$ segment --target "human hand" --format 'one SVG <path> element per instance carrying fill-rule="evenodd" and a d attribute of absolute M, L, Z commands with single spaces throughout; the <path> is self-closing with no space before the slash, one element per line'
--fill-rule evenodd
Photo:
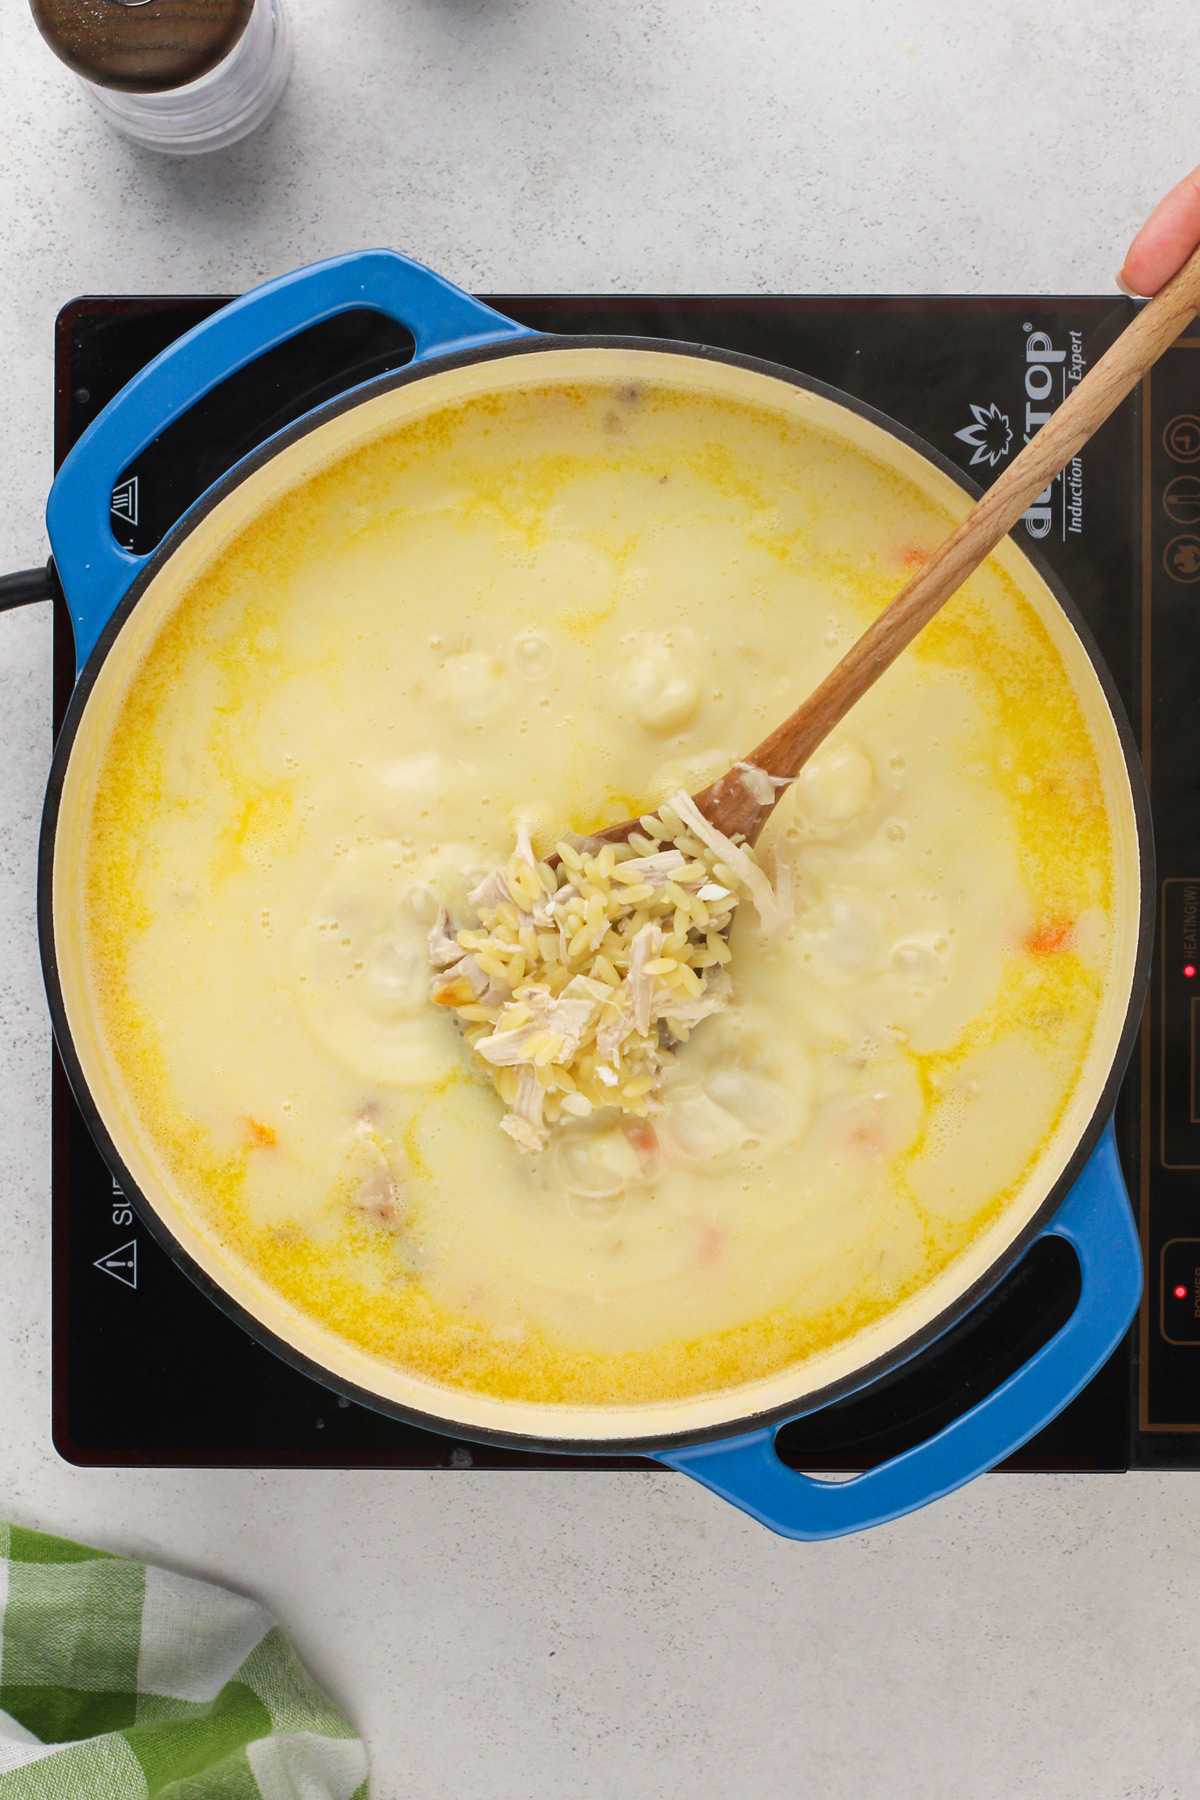
<path fill-rule="evenodd" d="M 1199 167 L 1185 177 L 1156 207 L 1133 239 L 1117 279 L 1118 285 L 1132 297 L 1155 294 L 1200 245 L 1200 171 Z"/>

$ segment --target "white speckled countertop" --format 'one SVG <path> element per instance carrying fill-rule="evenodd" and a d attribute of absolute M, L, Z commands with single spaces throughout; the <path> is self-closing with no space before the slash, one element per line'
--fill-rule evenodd
<path fill-rule="evenodd" d="M 34 936 L 34 839 L 49 751 L 50 627 L 42 609 L 0 619 L 0 1514 L 221 1578 L 261 1596 L 369 1738 L 377 1800 L 650 1800 L 662 1796 L 834 1800 L 1181 1800 L 1198 1792 L 1200 1624 L 1191 1584 L 1200 1559 L 1200 1476 L 989 1477 L 919 1516 L 859 1538 L 808 1548 L 778 1541 L 682 1478 L 620 1474 L 95 1472 L 59 1462 L 49 1432 L 49 1037 Z M 51 473 L 52 322 L 61 303 L 81 291 L 231 291 L 322 254 L 389 243 L 482 290 L 1107 291 L 1131 231 L 1160 192 L 1200 158 L 1192 0 L 962 3 L 922 0 L 292 0 L 296 72 L 279 112 L 257 139 L 200 163 L 170 164 L 113 139 L 37 36 L 21 0 L 0 14 L 4 101 L 0 169 L 0 436 L 4 470 L 0 570 L 45 557 L 41 512 Z"/>

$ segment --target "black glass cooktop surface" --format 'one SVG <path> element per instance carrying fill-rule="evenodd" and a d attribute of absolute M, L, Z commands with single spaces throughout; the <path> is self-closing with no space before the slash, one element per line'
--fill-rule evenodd
<path fill-rule="evenodd" d="M 1050 561 L 1091 625 L 1123 696 L 1150 770 L 1159 863 L 1160 929 L 1149 1014 L 1117 1107 L 1118 1143 L 1141 1223 L 1148 1282 L 1139 1322 L 1077 1401 L 1005 1466 L 1028 1471 L 1200 1465 L 1200 1085 L 1196 1055 L 1200 994 L 1200 714 L 1200 337 L 1184 338 L 1015 529 Z M 65 1458 L 85 1464 L 449 1467 L 654 1467 L 640 1460 L 554 1457 L 469 1445 L 400 1423 L 332 1394 L 258 1345 L 197 1290 L 151 1239 L 100 1160 L 56 1062 L 54 1090 L 54 1441 Z M 609 332 L 711 343 L 791 366 L 860 398 L 909 426 L 986 486 L 1132 315 L 1124 298 L 488 297 L 495 306 L 539 330 Z M 1079 1287 L 1073 1253 L 1055 1239 L 1041 1244 L 948 1336 L 886 1382 L 784 1429 L 779 1449 L 798 1468 L 864 1468 L 937 1430 L 1011 1371 L 1068 1316 Z M 132 550 L 149 551 L 187 504 L 252 446 L 325 398 L 409 359 L 412 339 L 381 316 L 362 311 L 312 329 L 227 382 L 124 471 L 112 497 L 113 532 Z M 166 344 L 224 302 L 221 297 L 86 297 L 63 309 L 56 336 L 56 461 L 120 387 Z M 55 636 L 55 726 L 70 694 L 74 649 L 61 606 Z"/>

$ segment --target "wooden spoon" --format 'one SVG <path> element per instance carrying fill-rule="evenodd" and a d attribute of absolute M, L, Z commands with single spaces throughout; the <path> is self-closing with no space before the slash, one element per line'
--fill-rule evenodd
<path fill-rule="evenodd" d="M 743 759 L 786 787 L 842 718 L 967 579 L 1055 477 L 1080 450 L 1200 310 L 1200 248 L 1127 327 L 951 534 L 798 709 Z M 743 767 L 736 766 L 693 798 L 700 811 L 724 834 L 756 841 L 783 788 L 763 800 L 764 781 L 743 780 Z M 591 835 L 604 841 L 621 842 L 640 827 L 634 818 Z"/>

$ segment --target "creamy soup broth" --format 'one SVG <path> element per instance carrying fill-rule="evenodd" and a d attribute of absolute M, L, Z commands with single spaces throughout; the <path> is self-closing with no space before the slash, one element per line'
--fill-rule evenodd
<path fill-rule="evenodd" d="M 985 568 L 859 706 L 782 800 L 759 846 L 765 868 L 791 875 L 795 917 L 768 937 L 747 904 L 734 916 L 731 1010 L 697 1027 L 667 1079 L 665 1112 L 640 1123 L 601 1116 L 558 1128 L 547 1152 L 522 1156 L 497 1128 L 502 1104 L 451 1019 L 428 1004 L 427 934 L 440 902 L 465 925 L 469 887 L 509 854 L 521 819 L 538 847 L 650 808 L 675 788 L 696 792 L 756 742 L 818 681 L 947 529 L 947 518 L 897 475 L 796 420 L 673 386 L 539 385 L 471 400 L 384 434 L 275 504 L 200 571 L 148 649 L 111 726 L 91 797 L 86 886 L 89 980 L 132 1109 L 206 1234 L 295 1305 L 383 1362 L 476 1393 L 593 1405 L 693 1396 L 773 1374 L 846 1340 L 944 1271 L 1012 1199 L 1061 1116 L 1082 1067 L 1108 974 L 1112 920 L 1111 832 L 1096 754 L 1071 683 L 1036 614 L 996 564 Z"/>

